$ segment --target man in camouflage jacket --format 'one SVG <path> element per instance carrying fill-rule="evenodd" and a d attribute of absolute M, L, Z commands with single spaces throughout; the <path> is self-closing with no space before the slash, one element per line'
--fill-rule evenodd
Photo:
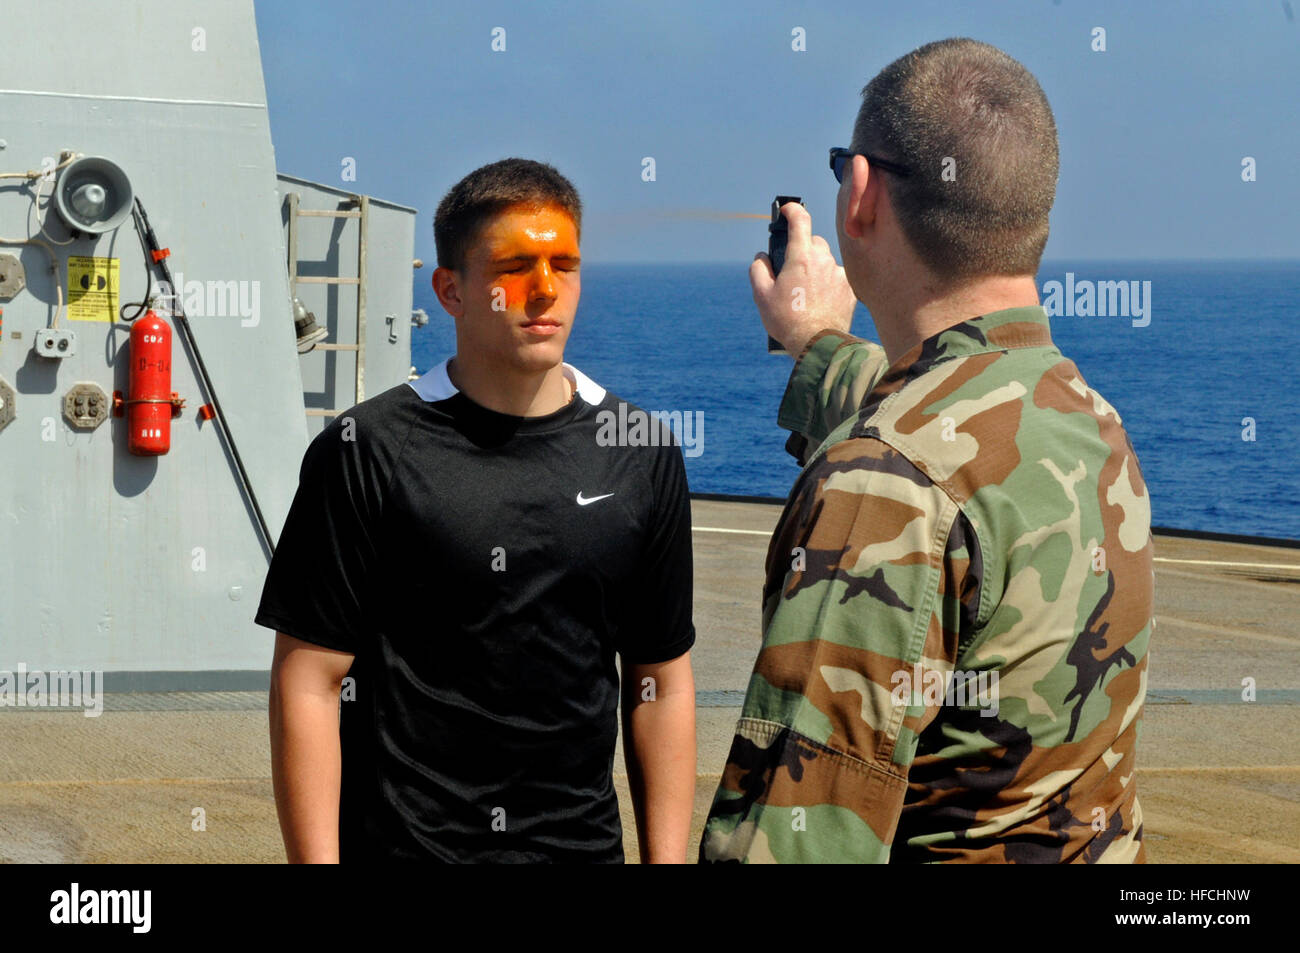
<path fill-rule="evenodd" d="M 798 358 L 778 415 L 803 466 L 771 541 L 763 599 L 763 642 L 701 846 L 702 860 L 761 862 L 1143 862 L 1142 815 L 1136 794 L 1135 756 L 1154 613 L 1150 507 L 1138 462 L 1117 413 L 1054 346 L 1034 283 L 1057 176 L 1056 133 L 1046 98 L 1029 72 L 1002 52 L 972 40 L 930 44 L 893 63 L 866 87 L 850 150 L 833 150 L 842 269 L 799 205 L 786 205 L 791 240 L 779 280 L 762 254 L 750 269 L 755 299 L 769 333 Z M 884 347 L 847 334 L 855 296 L 870 309 Z"/>

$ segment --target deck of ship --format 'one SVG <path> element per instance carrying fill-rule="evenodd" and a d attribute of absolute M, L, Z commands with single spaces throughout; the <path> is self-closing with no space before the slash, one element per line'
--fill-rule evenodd
<path fill-rule="evenodd" d="M 1200 862 L 1219 863 L 1300 862 L 1300 549 L 1157 536 L 1157 630 L 1152 641 L 1148 698 L 1141 734 L 1138 769 L 1149 860 L 1156 863 Z M 283 858 L 270 780 L 265 691 L 110 694 L 103 716 L 85 719 L 80 711 L 0 708 L 0 862 L 281 862 Z M 718 781 L 758 642 L 760 589 L 766 544 L 780 508 L 767 504 L 698 500 L 694 502 L 697 644 L 693 655 L 698 694 L 699 767 L 692 848 Z M 616 780 L 624 812 L 628 859 L 637 859 L 636 843 L 620 752 Z M 1242 682 L 1255 679 L 1256 700 L 1242 701 Z M 194 830 L 197 807 L 202 809 L 205 830 Z"/>

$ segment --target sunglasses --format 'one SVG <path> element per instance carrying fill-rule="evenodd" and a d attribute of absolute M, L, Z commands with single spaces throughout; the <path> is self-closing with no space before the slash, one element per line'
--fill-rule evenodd
<path fill-rule="evenodd" d="M 911 175 L 911 171 L 902 166 L 866 153 L 857 153 L 842 147 L 831 147 L 830 152 L 830 167 L 837 181 L 842 183 L 843 170 L 848 160 L 855 155 L 863 155 L 871 165 L 905 178 Z"/>

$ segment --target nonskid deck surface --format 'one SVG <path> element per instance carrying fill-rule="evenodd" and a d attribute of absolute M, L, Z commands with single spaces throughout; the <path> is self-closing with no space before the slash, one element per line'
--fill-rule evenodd
<path fill-rule="evenodd" d="M 1157 536 L 1157 629 L 1152 642 L 1148 696 L 1139 749 L 1139 785 L 1150 862 L 1300 862 L 1300 549 Z M 284 859 L 271 790 L 265 692 L 210 691 L 109 694 L 99 718 L 85 718 L 81 711 L 0 708 L 0 860 L 13 862 L 278 862 Z M 693 510 L 698 642 L 693 654 L 698 704 L 699 769 L 692 846 L 697 839 L 727 752 L 759 639 L 759 596 L 767 541 L 781 508 L 767 504 L 695 500 Z M 638 856 L 621 751 L 615 767 L 629 861 Z M 1254 678 L 1255 701 L 1242 701 L 1242 683 Z"/>

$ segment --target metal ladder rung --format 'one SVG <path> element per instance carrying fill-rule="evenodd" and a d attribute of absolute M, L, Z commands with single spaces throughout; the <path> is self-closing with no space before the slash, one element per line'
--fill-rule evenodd
<path fill-rule="evenodd" d="M 311 408 L 307 408 L 305 412 L 307 416 L 316 417 L 336 417 L 345 413 L 347 409 L 331 409 L 331 410 Z"/>
<path fill-rule="evenodd" d="M 361 214 L 359 210 L 346 211 L 324 210 L 300 210 L 296 213 L 301 217 L 353 218 L 359 218 Z"/>
<path fill-rule="evenodd" d="M 334 344 L 322 343 L 315 345 L 315 350 L 332 351 L 358 351 L 360 346 L 353 344 Z"/>

